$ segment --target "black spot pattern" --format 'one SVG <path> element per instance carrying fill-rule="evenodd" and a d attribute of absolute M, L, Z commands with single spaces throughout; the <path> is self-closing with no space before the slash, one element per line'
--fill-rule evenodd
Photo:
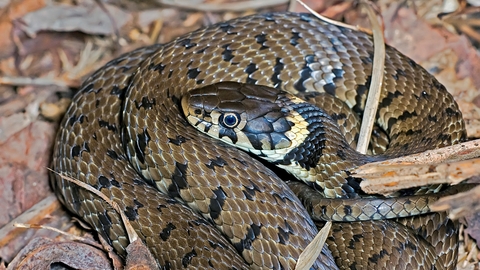
<path fill-rule="evenodd" d="M 190 79 L 194 79 L 200 74 L 200 70 L 197 68 L 191 68 L 193 69 L 189 69 L 187 73 L 187 77 Z"/>
<path fill-rule="evenodd" d="M 227 62 L 230 62 L 231 59 L 234 58 L 233 51 L 228 48 L 229 46 L 229 44 L 225 44 L 223 47 L 224 49 L 221 54 L 222 54 L 222 59 Z"/>
<path fill-rule="evenodd" d="M 173 224 L 169 222 L 166 226 L 167 227 L 163 228 L 161 233 L 160 234 L 160 238 L 165 241 L 170 237 L 171 233 L 172 230 L 176 229 L 176 226 Z"/>
<path fill-rule="evenodd" d="M 215 172 L 215 167 L 222 167 L 226 165 L 228 165 L 226 161 L 220 157 L 215 158 L 217 159 L 211 159 L 210 158 L 209 163 L 205 164 L 208 168 L 214 170 Z"/>
<path fill-rule="evenodd" d="M 151 63 L 148 68 L 151 70 L 155 71 L 159 71 L 157 72 L 162 73 L 166 66 L 161 63 L 160 63 L 156 65 L 153 63 Z"/>
<path fill-rule="evenodd" d="M 258 34 L 255 38 L 256 42 L 261 45 L 261 48 L 258 50 L 263 50 L 269 48 L 269 47 L 264 44 L 267 41 L 266 36 L 265 34 Z"/>
<path fill-rule="evenodd" d="M 222 188 L 223 187 L 219 187 L 215 190 L 212 192 L 216 195 L 210 199 L 210 216 L 212 220 L 216 220 L 220 215 L 224 204 L 226 199 L 226 195 Z"/>
<path fill-rule="evenodd" d="M 274 68 L 273 67 L 274 72 L 272 75 L 271 79 L 273 83 L 274 87 L 278 87 L 281 85 L 282 81 L 282 80 L 279 79 L 279 77 L 284 68 L 284 64 L 282 62 L 282 58 L 278 57 L 277 56 L 276 61 Z"/>
<path fill-rule="evenodd" d="M 107 130 L 115 132 L 117 131 L 117 129 L 115 125 L 116 124 L 111 124 L 108 122 L 104 120 L 100 119 L 98 119 L 98 123 L 101 128 L 107 128 Z"/>
<path fill-rule="evenodd" d="M 188 183 L 186 179 L 186 176 L 187 164 L 183 164 L 178 162 L 175 162 L 175 169 L 173 174 L 171 177 L 172 181 L 172 185 L 170 185 L 168 189 L 169 193 L 172 197 L 180 197 L 180 190 L 185 189 L 188 187 Z"/>
<path fill-rule="evenodd" d="M 197 254 L 195 250 L 196 249 L 192 249 L 192 250 L 193 251 L 186 253 L 182 259 L 182 266 L 184 267 L 188 267 L 190 265 L 192 258 L 197 256 Z"/>
<path fill-rule="evenodd" d="M 144 96 L 140 102 L 136 101 L 135 100 L 135 105 L 137 109 L 144 108 L 146 110 L 148 110 L 152 108 L 156 105 L 156 101 L 154 97 L 151 101 L 147 96 Z"/>
<path fill-rule="evenodd" d="M 301 92 L 305 92 L 306 90 L 305 86 L 303 84 L 307 79 L 311 78 L 311 75 L 312 71 L 308 65 L 315 62 L 315 56 L 313 55 L 306 55 L 305 58 L 305 64 L 303 68 L 301 69 L 300 74 L 300 78 L 294 85 L 295 89 L 296 89 Z"/>
<path fill-rule="evenodd" d="M 292 31 L 292 35 L 290 39 L 290 44 L 294 46 L 298 45 L 298 40 L 301 38 L 299 33 L 297 32 Z"/>
<path fill-rule="evenodd" d="M 67 121 L 69 126 L 73 126 L 74 123 L 78 123 L 82 124 L 84 122 L 85 116 L 82 114 L 78 115 L 80 116 L 74 115 L 72 115 Z"/>
<path fill-rule="evenodd" d="M 250 63 L 243 71 L 249 75 L 247 79 L 247 84 L 256 84 L 256 80 L 251 77 L 251 76 L 254 72 L 258 70 L 258 68 L 255 63 Z"/>
<path fill-rule="evenodd" d="M 168 142 L 173 144 L 179 146 L 183 143 L 187 141 L 188 140 L 184 137 L 180 135 L 177 135 L 176 138 L 168 138 Z"/>
<path fill-rule="evenodd" d="M 134 145 L 135 152 L 138 159 L 141 163 L 145 163 L 145 150 L 148 143 L 150 142 L 151 138 L 146 128 L 144 128 L 142 133 L 137 134 L 136 139 Z"/>

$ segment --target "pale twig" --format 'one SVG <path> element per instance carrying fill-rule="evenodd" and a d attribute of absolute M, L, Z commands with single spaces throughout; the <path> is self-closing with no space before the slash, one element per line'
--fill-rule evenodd
<path fill-rule="evenodd" d="M 34 85 L 39 86 L 46 86 L 53 85 L 61 87 L 68 87 L 68 83 L 64 81 L 53 79 L 45 78 L 41 78 L 19 77 L 14 77 L 2 76 L 4 77 L 0 77 L 0 84 L 18 86 Z"/>
<path fill-rule="evenodd" d="M 287 4 L 289 0 L 265 0 L 259 1 L 255 0 L 247 1 L 243 1 L 227 3 L 218 4 L 212 3 L 200 3 L 192 5 L 191 1 L 183 0 L 160 0 L 159 3 L 169 6 L 191 10 L 194 10 L 206 12 L 232 11 L 241 11 L 249 9 L 255 10 L 284 4 Z"/>
<path fill-rule="evenodd" d="M 324 226 L 318 233 L 315 237 L 303 251 L 300 255 L 295 268 L 297 270 L 310 269 L 317 259 L 321 252 L 328 236 L 333 222 L 328 221 Z"/>
<path fill-rule="evenodd" d="M 50 230 L 68 237 L 69 238 L 73 240 L 88 244 L 97 248 L 102 248 L 102 245 L 98 244 L 97 242 L 93 241 L 88 238 L 82 237 L 68 233 L 53 227 L 37 224 L 36 224 L 15 223 L 14 222 L 13 226 L 20 228 L 43 229 Z"/>
<path fill-rule="evenodd" d="M 372 6 L 373 4 L 369 2 L 362 2 L 363 6 L 364 6 L 370 21 L 373 33 L 374 51 L 374 57 L 373 61 L 371 82 L 368 94 L 358 140 L 357 145 L 357 151 L 361 153 L 365 154 L 368 148 L 369 143 L 376 115 L 383 83 L 384 66 L 385 58 L 385 43 L 382 29 L 379 24 Z"/>
<path fill-rule="evenodd" d="M 295 0 L 299 3 L 308 11 L 318 18 L 322 20 L 331 24 L 346 28 L 354 30 L 360 30 L 358 27 L 350 25 L 340 22 L 333 20 L 318 13 L 312 9 L 310 7 L 300 0 Z"/>
<path fill-rule="evenodd" d="M 73 183 L 77 185 L 98 196 L 113 208 L 121 217 L 127 231 L 127 234 L 129 238 L 130 244 L 138 239 L 138 235 L 137 234 L 130 224 L 124 213 L 120 208 L 118 204 L 113 201 L 108 197 L 104 194 L 98 190 L 95 189 L 91 186 L 85 183 L 54 171 L 49 168 L 47 169 L 51 171 L 58 175 L 63 179 Z"/>

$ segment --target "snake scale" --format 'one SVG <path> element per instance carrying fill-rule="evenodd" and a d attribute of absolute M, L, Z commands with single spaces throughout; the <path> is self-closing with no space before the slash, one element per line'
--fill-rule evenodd
<path fill-rule="evenodd" d="M 74 98 L 60 126 L 54 151 L 53 166 L 55 171 L 80 180 L 97 189 L 118 204 L 140 237 L 150 249 L 162 269 L 194 268 L 237 269 L 293 269 L 300 254 L 317 233 L 319 224 L 313 221 L 300 201 L 286 183 L 268 166 L 246 153 L 199 132 L 187 122 L 180 108 L 180 99 L 190 90 L 225 81 L 279 88 L 306 100 L 315 100 L 318 93 L 330 93 L 361 116 L 370 81 L 373 55 L 372 39 L 368 34 L 328 23 L 307 14 L 273 13 L 254 15 L 210 26 L 185 35 L 169 43 L 137 49 L 110 62 L 88 78 Z M 433 213 L 391 220 L 372 220 L 360 222 L 334 222 L 328 242 L 312 268 L 317 269 L 380 269 L 384 268 L 429 269 L 455 268 L 457 231 L 454 223 L 446 218 L 445 213 Z M 462 117 L 454 100 L 441 84 L 413 61 L 387 45 L 383 89 L 376 123 L 390 133 L 390 155 L 396 156 L 457 143 L 466 137 Z M 125 257 L 128 240 L 119 215 L 101 198 L 55 175 L 51 183 L 59 198 L 68 209 L 86 221 L 108 241 L 119 255 Z M 354 152 L 335 149 L 338 135 L 327 132 L 320 135 L 326 140 L 319 162 L 327 165 L 316 174 L 327 174 L 328 181 L 316 180 L 314 187 L 343 209 L 343 215 L 348 214 L 345 200 L 361 197 L 347 170 L 356 160 Z M 306 185 L 299 187 L 294 184 L 290 188 L 302 190 Z M 341 112 L 335 117 L 341 122 Z"/>

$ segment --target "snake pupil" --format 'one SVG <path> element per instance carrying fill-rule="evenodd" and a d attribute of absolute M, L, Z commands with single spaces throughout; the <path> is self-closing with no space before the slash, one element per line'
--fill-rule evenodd
<path fill-rule="evenodd" d="M 239 122 L 238 116 L 236 114 L 232 113 L 228 113 L 223 116 L 223 122 L 225 126 L 229 128 L 233 128 L 237 126 Z"/>

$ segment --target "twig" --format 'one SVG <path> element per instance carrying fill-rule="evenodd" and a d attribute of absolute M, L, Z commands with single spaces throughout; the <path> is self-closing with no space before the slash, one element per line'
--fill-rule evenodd
<path fill-rule="evenodd" d="M 318 233 L 315 237 L 304 250 L 300 255 L 295 268 L 297 270 L 310 269 L 317 259 L 321 252 L 327 237 L 328 237 L 332 224 L 332 222 L 327 222 L 324 226 Z"/>
<path fill-rule="evenodd" d="M 7 85 L 20 86 L 33 85 L 42 86 L 46 86 L 53 85 L 61 87 L 68 87 L 69 85 L 64 81 L 53 79 L 45 78 L 41 78 L 19 77 L 14 77 L 2 76 L 4 77 L 0 77 L 0 84 Z"/>
<path fill-rule="evenodd" d="M 134 242 L 138 239 L 138 235 L 137 234 L 130 224 L 124 213 L 120 208 L 118 204 L 113 201 L 104 194 L 98 190 L 95 189 L 91 186 L 85 183 L 67 176 L 59 173 L 49 168 L 46 168 L 61 177 L 63 179 L 73 183 L 89 191 L 98 196 L 102 199 L 114 209 L 121 217 L 127 231 L 130 243 Z"/>
<path fill-rule="evenodd" d="M 365 108 L 358 140 L 357 145 L 357 151 L 361 153 L 365 154 L 368 148 L 377 110 L 381 91 L 383 83 L 384 66 L 385 58 L 385 43 L 382 29 L 379 24 L 374 11 L 373 10 L 371 2 L 366 2 L 362 1 L 363 6 L 364 6 L 370 21 L 372 27 L 374 47 L 374 59 L 372 69 L 372 77 Z"/>

